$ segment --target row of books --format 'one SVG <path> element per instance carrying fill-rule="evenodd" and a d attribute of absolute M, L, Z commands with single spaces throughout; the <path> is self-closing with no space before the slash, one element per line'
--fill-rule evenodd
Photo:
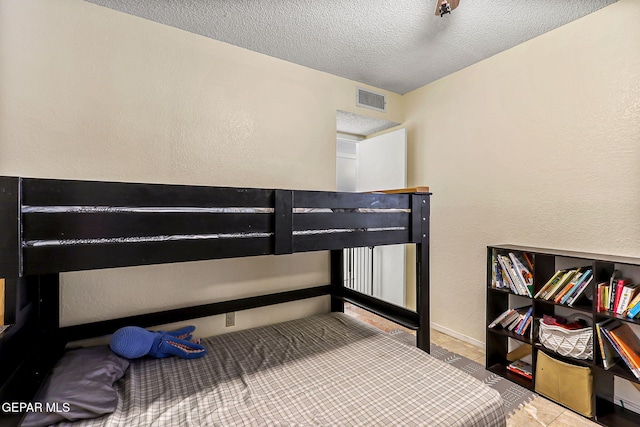
<path fill-rule="evenodd" d="M 529 329 L 533 320 L 532 316 L 533 306 L 529 306 L 527 307 L 515 308 L 509 309 L 502 313 L 488 325 L 489 328 L 501 328 L 512 332 L 518 335 L 525 335 Z"/>
<path fill-rule="evenodd" d="M 495 288 L 503 288 L 508 289 L 515 294 L 531 297 L 533 288 L 533 276 L 531 272 L 533 268 L 530 258 L 526 253 L 516 254 L 511 252 L 506 255 L 496 254 L 493 261 L 492 286 Z"/>
<path fill-rule="evenodd" d="M 610 319 L 596 324 L 596 331 L 604 368 L 608 370 L 620 360 L 622 360 L 636 378 L 640 380 L 640 340 L 628 324 L 615 319 Z"/>
<path fill-rule="evenodd" d="M 593 272 L 591 268 L 576 268 L 570 269 L 558 270 L 536 294 L 535 298 L 553 301 L 558 304 L 563 304 L 571 306 L 584 295 L 591 292 L 589 285 L 593 280 Z"/>
<path fill-rule="evenodd" d="M 596 293 L 597 303 L 597 312 L 608 311 L 631 318 L 640 317 L 640 284 L 632 284 L 628 279 L 619 278 L 619 273 L 615 270 L 608 283 L 604 282 L 597 285 Z"/>
<path fill-rule="evenodd" d="M 507 365 L 507 370 L 521 376 L 529 379 L 533 379 L 532 365 L 526 361 L 520 360 L 511 363 Z"/>

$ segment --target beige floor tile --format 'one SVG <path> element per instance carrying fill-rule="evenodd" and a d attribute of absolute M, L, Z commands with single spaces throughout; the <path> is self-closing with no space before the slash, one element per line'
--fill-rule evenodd
<path fill-rule="evenodd" d="M 548 427 L 598 427 L 599 425 L 586 418 L 579 415 L 569 410 L 565 410 L 551 423 L 550 423 Z"/>
<path fill-rule="evenodd" d="M 448 350 L 456 353 L 473 360 L 484 356 L 484 352 L 480 349 L 464 342 L 456 339 L 449 340 L 450 341 L 443 343 L 442 347 Z"/>
<path fill-rule="evenodd" d="M 543 397 L 538 397 L 522 407 L 518 412 L 526 413 L 530 417 L 536 419 L 542 425 L 547 425 L 556 419 L 561 414 L 567 410 L 565 408 Z"/>
<path fill-rule="evenodd" d="M 517 411 L 508 418 L 506 425 L 508 427 L 545 427 L 548 425 L 542 422 L 536 415 L 536 414 L 526 410 L 524 408 Z"/>
<path fill-rule="evenodd" d="M 436 344 L 442 347 L 444 343 L 449 342 L 456 339 L 439 331 L 432 329 L 431 332 L 431 336 L 430 336 L 432 343 Z"/>

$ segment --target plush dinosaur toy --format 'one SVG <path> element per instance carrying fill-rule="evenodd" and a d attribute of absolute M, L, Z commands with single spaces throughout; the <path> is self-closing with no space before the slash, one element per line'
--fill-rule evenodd
<path fill-rule="evenodd" d="M 142 357 L 148 355 L 155 358 L 165 358 L 173 355 L 189 359 L 203 357 L 206 353 L 206 349 L 199 344 L 199 340 L 191 342 L 192 334 L 196 327 L 192 326 L 188 326 L 174 331 L 161 331 L 153 332 L 139 327 L 129 326 L 117 330 L 113 335 L 110 341 L 110 347 L 113 352 L 128 359 L 133 359 Z"/>

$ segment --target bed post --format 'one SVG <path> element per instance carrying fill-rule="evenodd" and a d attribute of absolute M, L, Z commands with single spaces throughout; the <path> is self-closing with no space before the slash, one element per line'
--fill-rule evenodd
<path fill-rule="evenodd" d="M 11 278 L 15 279 L 21 276 L 21 263 L 20 220 L 21 190 L 20 192 L 21 179 L 14 177 L 0 177 L 0 278 Z"/>
<path fill-rule="evenodd" d="M 331 287 L 332 285 L 331 308 L 331 312 L 344 312 L 344 300 L 335 296 L 338 295 L 342 295 L 341 289 L 344 285 L 343 281 L 344 273 L 344 267 L 343 260 L 344 250 L 340 249 L 341 250 L 334 250 L 330 251 L 331 265 Z"/>
<path fill-rule="evenodd" d="M 417 346 L 428 353 L 430 352 L 430 331 L 429 264 L 429 226 L 430 204 L 429 194 L 414 194 L 412 197 L 412 212 L 414 213 L 412 224 L 412 237 L 414 242 L 416 242 L 416 308 L 419 318 L 419 328 L 417 332 Z"/>
<path fill-rule="evenodd" d="M 40 333 L 44 339 L 51 340 L 51 344 L 57 343 L 59 347 L 61 338 L 59 332 L 59 273 L 49 274 L 36 276 L 38 281 L 38 318 Z"/>
<path fill-rule="evenodd" d="M 293 253 L 293 191 L 289 190 L 274 190 L 274 216 L 275 220 L 274 227 L 274 254 L 278 255 L 283 254 L 289 254 Z"/>

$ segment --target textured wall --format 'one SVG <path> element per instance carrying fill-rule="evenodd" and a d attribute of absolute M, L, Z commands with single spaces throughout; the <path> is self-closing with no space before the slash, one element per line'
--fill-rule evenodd
<path fill-rule="evenodd" d="M 409 137 L 409 185 L 427 183 L 433 192 L 431 270 L 433 322 L 479 341 L 484 341 L 485 273 L 486 245 L 508 243 L 621 255 L 640 256 L 640 53 L 640 1 L 623 0 L 601 10 L 405 95 L 406 124 Z"/>
<path fill-rule="evenodd" d="M 335 189 L 335 140 L 336 110 L 377 115 L 355 107 L 355 82 L 333 76 L 82 1 L 7 0 L 0 3 L 0 175 L 279 188 Z M 62 274 L 61 323 L 65 325 L 164 308 L 258 294 L 262 290 L 282 290 L 328 283 L 328 257 L 325 253 L 204 262 Z M 327 297 L 314 301 L 238 314 L 238 328 L 328 310 Z M 388 113 L 376 117 L 402 122 L 400 95 L 389 94 Z M 216 319 L 210 333 L 223 326 L 222 318 Z"/>

